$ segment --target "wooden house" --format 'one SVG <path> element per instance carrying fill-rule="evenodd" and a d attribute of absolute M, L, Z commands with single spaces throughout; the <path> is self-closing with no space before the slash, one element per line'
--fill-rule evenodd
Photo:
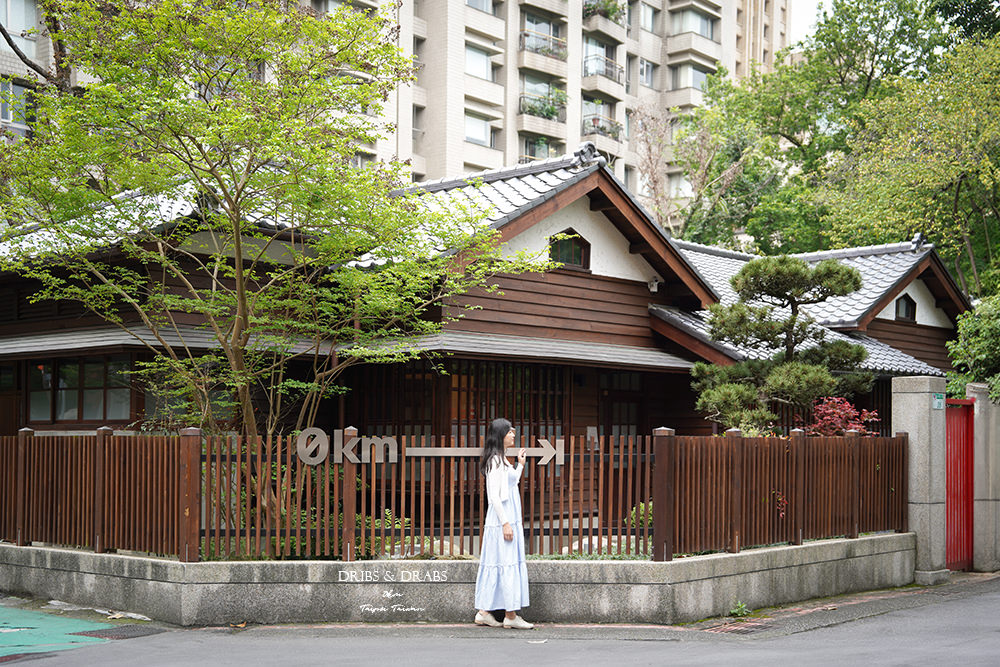
<path fill-rule="evenodd" d="M 413 340 L 411 344 L 431 356 L 404 364 L 356 366 L 342 377 L 350 392 L 327 403 L 317 425 L 329 429 L 351 425 L 373 435 L 425 434 L 476 437 L 493 417 L 506 416 L 525 434 L 548 437 L 594 432 L 610 435 L 646 434 L 662 424 L 690 434 L 711 433 L 712 425 L 695 412 L 688 370 L 697 359 L 726 363 L 756 353 L 719 344 L 709 339 L 703 310 L 712 303 L 734 299 L 727 279 L 753 256 L 672 240 L 596 154 L 592 144 L 585 144 L 573 155 L 414 186 L 419 195 L 480 206 L 509 249 L 545 250 L 564 266 L 546 273 L 500 277 L 500 292 L 470 294 L 443 307 L 441 316 L 462 314 L 438 334 Z M 143 413 L 145 397 L 142 388 L 129 384 L 122 372 L 144 351 L 134 337 L 60 303 L 30 303 L 31 284 L 10 276 L 0 279 L 0 435 L 23 427 L 64 432 L 91 431 L 102 424 L 124 429 Z M 865 285 L 861 293 L 810 310 L 833 337 L 846 336 L 869 349 L 868 367 L 885 379 L 894 375 L 941 375 L 948 362 L 943 342 L 952 336 L 956 316 L 969 307 L 930 245 L 915 242 L 803 255 L 810 262 L 830 256 L 861 269 Z M 881 408 L 886 396 L 868 399 Z M 561 232 L 571 236 L 552 241 Z"/>

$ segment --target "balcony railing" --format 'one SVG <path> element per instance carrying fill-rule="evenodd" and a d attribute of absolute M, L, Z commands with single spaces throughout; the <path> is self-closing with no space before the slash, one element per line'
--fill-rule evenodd
<path fill-rule="evenodd" d="M 590 114 L 583 117 L 581 132 L 582 135 L 600 134 L 615 140 L 619 140 L 622 133 L 622 124 L 612 119 L 602 115 L 596 114 Z"/>
<path fill-rule="evenodd" d="M 583 77 L 598 75 L 603 76 L 621 84 L 624 82 L 624 68 L 613 60 L 601 55 L 590 55 L 585 58 L 583 62 Z"/>
<path fill-rule="evenodd" d="M 529 51 L 564 61 L 567 59 L 567 50 L 566 41 L 548 34 L 538 32 L 529 30 L 523 30 L 520 34 L 520 44 L 519 49 Z"/>
<path fill-rule="evenodd" d="M 624 3 L 617 0 L 586 0 L 583 7 L 583 18 L 585 19 L 595 15 L 599 15 L 619 24 L 625 25 L 627 13 Z"/>
<path fill-rule="evenodd" d="M 518 163 L 523 164 L 538 160 L 554 157 L 559 157 L 561 153 L 558 147 L 550 143 L 543 143 L 540 141 L 532 143 L 526 143 L 522 145 L 524 152 L 519 158 Z"/>
<path fill-rule="evenodd" d="M 522 93 L 519 102 L 519 112 L 525 114 L 560 122 L 565 122 L 565 94 L 562 90 L 546 96 Z"/>

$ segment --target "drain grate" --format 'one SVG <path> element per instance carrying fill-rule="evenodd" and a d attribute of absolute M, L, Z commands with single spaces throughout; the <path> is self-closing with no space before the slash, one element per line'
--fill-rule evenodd
<path fill-rule="evenodd" d="M 750 634 L 772 628 L 772 625 L 762 622 L 743 621 L 745 622 L 732 622 L 706 629 L 705 631 L 708 632 L 734 634 Z"/>
<path fill-rule="evenodd" d="M 106 629 L 90 631 L 83 631 L 71 634 L 113 640 L 120 640 L 129 639 L 153 635 L 166 631 L 160 628 L 136 624 L 127 624 Z"/>

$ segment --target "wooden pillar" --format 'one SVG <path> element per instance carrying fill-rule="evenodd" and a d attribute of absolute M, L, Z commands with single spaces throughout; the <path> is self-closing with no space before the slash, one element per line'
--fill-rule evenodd
<path fill-rule="evenodd" d="M 107 441 L 113 434 L 113 428 L 105 426 L 97 429 L 96 434 L 96 442 L 92 462 L 93 477 L 92 482 L 93 539 L 92 540 L 93 548 L 96 553 L 104 553 L 107 549 L 106 545 L 104 520 L 105 492 L 105 454 Z"/>
<path fill-rule="evenodd" d="M 353 561 L 356 557 L 356 530 L 355 532 L 357 489 L 356 478 L 357 474 L 356 465 L 345 456 L 342 462 L 343 477 L 342 492 L 342 509 L 343 519 L 341 529 L 341 556 L 344 561 Z M 358 430 L 354 427 L 348 427 L 344 429 L 343 436 L 345 448 L 348 441 L 358 435 Z"/>
<path fill-rule="evenodd" d="M 791 448 L 793 460 L 794 488 L 790 499 L 793 504 L 791 516 L 793 521 L 793 544 L 802 545 L 805 523 L 805 471 L 806 443 L 805 432 L 801 429 L 792 429 L 790 433 L 791 437 Z"/>
<path fill-rule="evenodd" d="M 742 496 L 744 441 L 740 429 L 733 428 L 726 431 L 730 454 L 730 491 L 731 495 L 730 516 L 730 543 L 728 551 L 737 554 L 740 550 L 743 500 Z"/>
<path fill-rule="evenodd" d="M 859 537 L 860 510 L 861 500 L 860 495 L 861 485 L 860 481 L 861 473 L 860 469 L 861 465 L 860 444 L 859 431 L 851 429 L 846 432 L 849 454 L 849 469 L 850 522 L 848 537 L 853 539 Z"/>
<path fill-rule="evenodd" d="M 673 486 L 675 433 L 674 429 L 660 427 L 653 430 L 653 444 L 652 491 L 651 495 L 653 540 L 652 551 L 652 561 L 671 561 L 674 548 L 673 541 L 674 491 Z"/>
<path fill-rule="evenodd" d="M 16 481 L 15 513 L 16 545 L 23 546 L 31 542 L 27 528 L 26 521 L 28 486 L 27 477 L 29 468 L 28 463 L 31 448 L 30 444 L 35 432 L 29 428 L 23 428 L 18 431 L 18 438 L 15 475 Z"/>
<path fill-rule="evenodd" d="M 180 552 L 179 557 L 181 562 L 196 562 L 200 561 L 201 531 L 201 471 L 202 431 L 198 428 L 185 428 L 180 431 L 180 457 L 180 523 L 179 527 L 180 541 Z"/>

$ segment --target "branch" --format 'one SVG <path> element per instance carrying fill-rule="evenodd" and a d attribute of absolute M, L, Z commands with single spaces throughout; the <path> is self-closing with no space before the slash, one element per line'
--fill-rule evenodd
<path fill-rule="evenodd" d="M 29 68 L 44 78 L 45 80 L 54 85 L 59 86 L 57 78 L 52 75 L 28 57 L 15 43 L 4 25 L 0 22 L 0 33 L 7 44 L 18 58 Z"/>

